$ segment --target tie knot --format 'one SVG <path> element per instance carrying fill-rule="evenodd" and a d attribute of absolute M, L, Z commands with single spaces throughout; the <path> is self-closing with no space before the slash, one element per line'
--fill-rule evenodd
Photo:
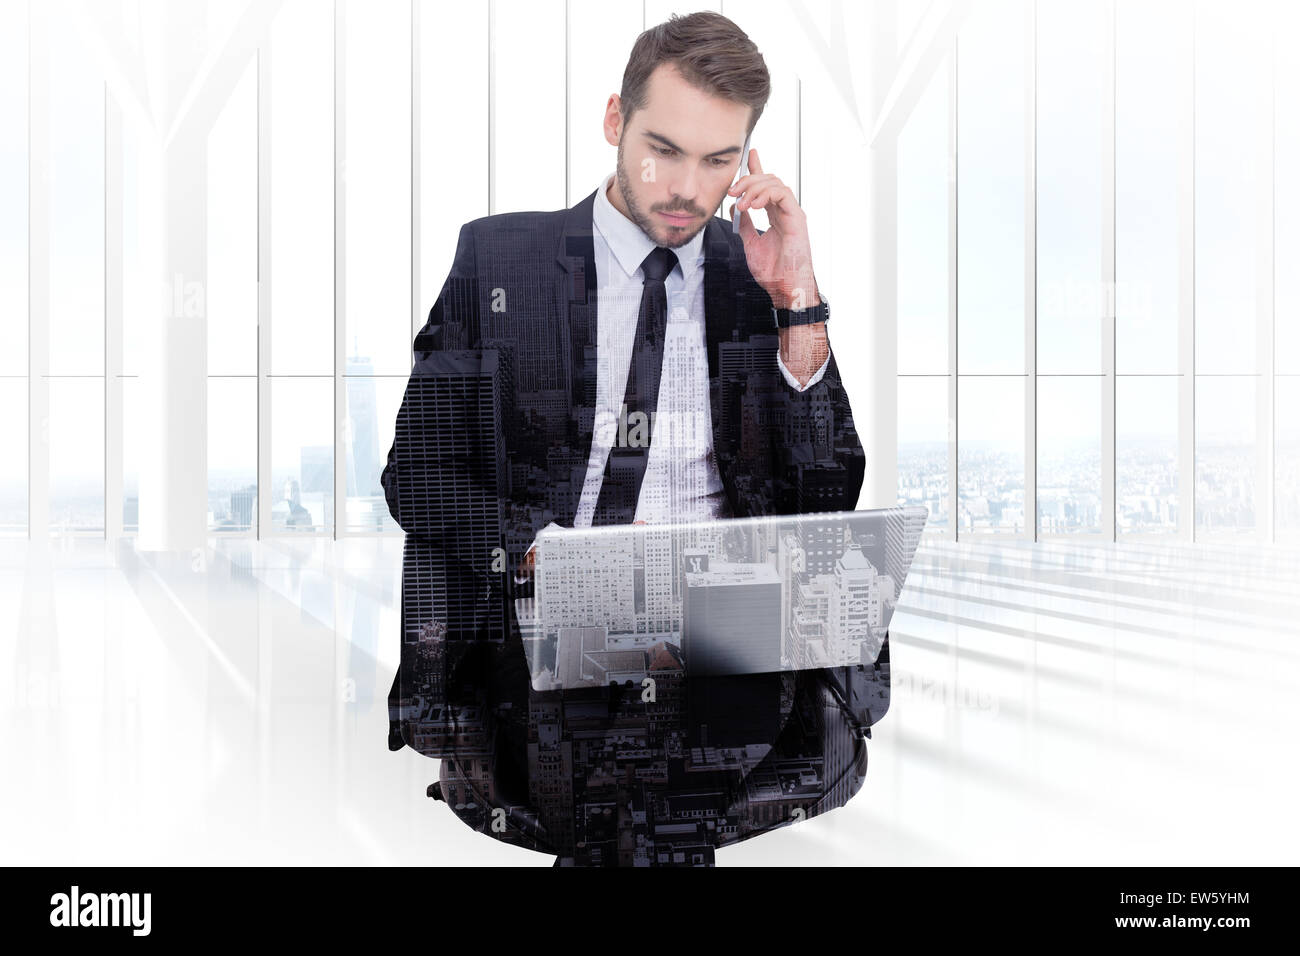
<path fill-rule="evenodd" d="M 645 282 L 663 282 L 678 260 L 675 254 L 669 249 L 662 247 L 657 247 L 651 251 L 642 264 L 642 268 Z"/>

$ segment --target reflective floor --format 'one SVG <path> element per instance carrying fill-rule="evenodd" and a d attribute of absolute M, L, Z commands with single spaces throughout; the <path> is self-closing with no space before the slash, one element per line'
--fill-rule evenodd
<path fill-rule="evenodd" d="M 718 865 L 1002 863 L 1099 864 L 1293 864 L 1300 849 L 1298 748 L 1300 725 L 1300 551 L 1247 545 L 956 544 L 926 541 L 919 552 L 891 629 L 893 703 L 870 740 L 867 782 L 846 807 L 718 852 Z M 0 802 L 0 863 L 97 864 L 185 863 L 551 864 L 552 858 L 502 844 L 465 828 L 446 805 L 425 797 L 438 764 L 409 750 L 388 752 L 386 695 L 396 666 L 401 541 L 391 538 L 255 542 L 221 539 L 192 557 L 137 554 L 131 544 L 67 538 L 39 550 L 26 541 L 0 542 L 0 743 L 6 782 Z"/>

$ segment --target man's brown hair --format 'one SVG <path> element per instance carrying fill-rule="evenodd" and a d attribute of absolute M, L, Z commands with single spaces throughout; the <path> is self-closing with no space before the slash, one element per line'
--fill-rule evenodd
<path fill-rule="evenodd" d="M 623 77 L 620 98 L 624 123 L 628 121 L 634 112 L 644 106 L 649 79 L 654 70 L 663 63 L 673 63 L 688 83 L 710 94 L 748 105 L 752 112 L 747 132 L 751 132 L 762 113 L 770 94 L 770 77 L 763 58 L 756 46 L 734 22 L 717 12 L 698 12 L 683 16 L 675 15 L 665 22 L 642 32 L 634 43 Z"/>

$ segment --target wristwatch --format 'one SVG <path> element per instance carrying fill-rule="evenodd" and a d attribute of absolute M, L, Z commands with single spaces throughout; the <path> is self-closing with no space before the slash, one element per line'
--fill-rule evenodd
<path fill-rule="evenodd" d="M 819 304 L 802 310 L 772 309 L 775 324 L 778 329 L 821 322 L 827 322 L 829 318 L 828 303 L 823 296 Z"/>

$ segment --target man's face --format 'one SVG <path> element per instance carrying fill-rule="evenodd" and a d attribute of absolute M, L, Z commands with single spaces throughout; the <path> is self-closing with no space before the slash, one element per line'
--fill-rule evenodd
<path fill-rule="evenodd" d="M 721 203 L 738 170 L 751 109 L 747 105 L 711 95 L 688 84 L 672 64 L 662 64 L 650 77 L 645 105 L 624 123 L 616 95 L 608 103 L 604 125 L 607 141 L 618 146 L 616 185 L 611 191 L 610 201 L 658 245 L 675 249 L 689 242 L 706 224 Z"/>

